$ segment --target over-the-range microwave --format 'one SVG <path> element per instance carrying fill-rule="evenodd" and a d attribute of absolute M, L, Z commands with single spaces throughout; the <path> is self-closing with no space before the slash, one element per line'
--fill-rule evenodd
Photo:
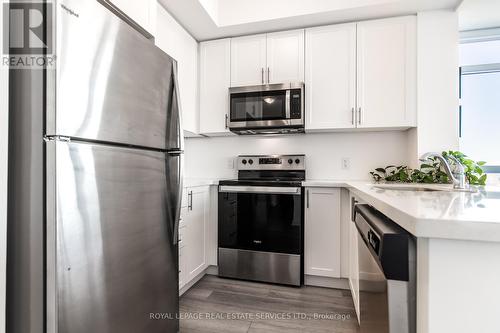
<path fill-rule="evenodd" d="M 239 134 L 271 134 L 304 133 L 304 83 L 287 83 L 285 84 L 275 84 L 230 88 L 229 92 L 230 106 L 228 124 L 228 128 L 233 132 Z"/>

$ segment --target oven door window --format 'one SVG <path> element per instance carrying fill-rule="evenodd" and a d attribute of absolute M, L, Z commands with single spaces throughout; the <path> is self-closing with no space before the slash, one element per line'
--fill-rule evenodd
<path fill-rule="evenodd" d="M 278 91 L 253 92 L 247 93 L 236 93 L 231 95 L 231 103 L 230 120 L 234 122 L 243 121 L 279 120 L 286 119 L 286 91 L 282 90 Z"/>
<path fill-rule="evenodd" d="M 302 195 L 247 193 L 219 193 L 219 247 L 231 248 L 282 253 L 300 254 L 302 246 Z"/>

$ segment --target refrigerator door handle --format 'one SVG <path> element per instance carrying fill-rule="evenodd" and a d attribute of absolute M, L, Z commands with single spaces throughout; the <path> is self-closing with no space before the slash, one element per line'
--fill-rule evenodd
<path fill-rule="evenodd" d="M 173 114 L 177 115 L 177 128 L 178 134 L 177 132 L 178 138 L 178 150 L 183 151 L 184 147 L 184 138 L 182 116 L 182 111 L 180 97 L 178 78 L 178 65 L 176 61 L 174 61 L 173 64 L 172 76 L 173 82 L 175 99 L 175 103 L 172 104 L 176 106 L 172 110 Z"/>
<path fill-rule="evenodd" d="M 178 233 L 180 217 L 181 212 L 183 188 L 183 177 L 184 157 L 182 152 L 178 152 L 174 153 L 169 153 L 169 156 L 174 157 L 179 157 L 179 179 L 177 193 L 175 212 L 174 216 L 173 235 L 173 244 L 175 245 L 179 243 Z"/>

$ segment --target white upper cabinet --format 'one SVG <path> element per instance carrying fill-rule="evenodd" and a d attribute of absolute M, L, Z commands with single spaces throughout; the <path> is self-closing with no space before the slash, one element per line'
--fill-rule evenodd
<path fill-rule="evenodd" d="M 209 135 L 225 134 L 229 132 L 227 128 L 227 121 L 229 105 L 228 88 L 229 90 L 231 77 L 230 72 L 231 55 L 230 44 L 230 38 L 200 43 L 200 134 Z"/>
<path fill-rule="evenodd" d="M 266 34 L 257 35 L 234 38 L 231 39 L 231 86 L 236 86 L 257 85 L 264 84 L 266 67 Z"/>
<path fill-rule="evenodd" d="M 416 125 L 416 18 L 412 16 L 361 22 L 357 24 L 357 68 L 358 72 L 357 81 L 357 127 L 364 128 L 407 127 Z"/>
<path fill-rule="evenodd" d="M 316 188 L 312 187 L 306 189 L 305 233 L 304 256 L 304 268 L 305 274 L 310 275 L 339 278 L 340 276 L 340 253 L 341 249 L 340 244 L 340 188 Z"/>
<path fill-rule="evenodd" d="M 231 39 L 231 86 L 235 86 L 258 85 L 271 83 L 304 82 L 304 30 L 294 30 L 282 32 L 241 37 Z"/>
<path fill-rule="evenodd" d="M 241 37 L 201 43 L 200 60 L 200 133 L 208 135 L 226 135 L 225 119 L 229 109 L 227 87 L 295 82 L 305 82 L 305 128 L 307 132 L 345 130 L 360 128 L 383 129 L 416 127 L 416 16 L 401 17 L 336 25 Z M 228 74 L 230 78 L 228 86 L 227 79 Z"/>
<path fill-rule="evenodd" d="M 114 5 L 138 24 L 147 31 L 153 35 L 155 34 L 155 21 L 156 1 L 154 0 L 139 1 L 135 0 L 111 0 L 110 2 Z"/>
<path fill-rule="evenodd" d="M 305 65 L 306 117 L 306 131 L 351 128 L 355 128 L 356 86 L 356 23 L 328 26 L 306 29 Z"/>
<path fill-rule="evenodd" d="M 289 31 L 267 34 L 267 59 L 266 80 L 267 83 L 304 82 L 304 30 L 297 30 Z"/>
<path fill-rule="evenodd" d="M 199 120 L 198 105 L 198 44 L 196 40 L 176 22 L 174 18 L 160 5 L 158 4 L 156 37 L 155 40 L 157 46 L 176 60 L 178 65 L 178 77 L 183 128 L 186 135 L 198 133 Z"/>

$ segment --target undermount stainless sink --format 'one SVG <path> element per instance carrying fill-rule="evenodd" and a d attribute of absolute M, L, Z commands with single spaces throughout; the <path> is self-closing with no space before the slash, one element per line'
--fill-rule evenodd
<path fill-rule="evenodd" d="M 422 186 L 403 185 L 393 184 L 381 184 L 379 185 L 374 185 L 373 187 L 378 189 L 389 190 L 403 191 L 424 192 L 440 192 L 438 191 L 445 192 L 476 192 L 475 188 L 455 189 L 444 185 Z"/>

